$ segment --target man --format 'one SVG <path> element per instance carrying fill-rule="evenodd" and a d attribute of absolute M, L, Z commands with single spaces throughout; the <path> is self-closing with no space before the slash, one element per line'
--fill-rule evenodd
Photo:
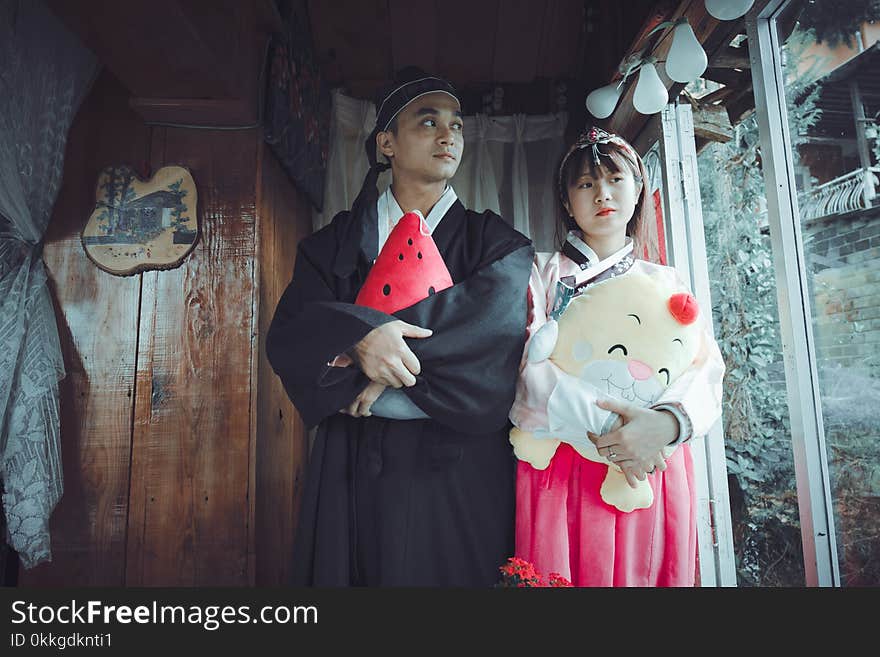
<path fill-rule="evenodd" d="M 448 183 L 458 167 L 464 147 L 460 101 L 454 88 L 447 81 L 410 69 L 392 84 L 377 104 L 377 125 L 365 145 L 372 166 L 351 211 L 340 212 L 330 225 L 300 242 L 293 279 L 278 305 L 266 342 L 269 359 L 308 426 L 318 425 L 296 537 L 294 584 L 326 586 L 490 586 L 499 579 L 498 567 L 513 553 L 514 489 L 515 465 L 508 439 L 508 420 L 525 336 L 527 287 L 533 252 L 531 242 L 490 211 L 479 214 L 465 209 Z M 411 209 L 421 211 L 455 284 L 391 315 L 352 303 L 394 224 Z M 394 183 L 380 198 L 377 188 L 376 148 L 389 160 Z M 372 413 L 379 400 L 396 412 Z"/>

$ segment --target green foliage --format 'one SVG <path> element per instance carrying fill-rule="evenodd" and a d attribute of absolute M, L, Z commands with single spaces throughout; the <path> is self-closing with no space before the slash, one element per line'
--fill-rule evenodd
<path fill-rule="evenodd" d="M 816 41 L 825 43 L 832 49 L 843 42 L 852 47 L 854 43 L 854 35 L 863 23 L 880 20 L 880 0 L 809 0 L 805 0 L 799 19 L 801 29 L 805 31 L 814 31 Z"/>
<path fill-rule="evenodd" d="M 96 218 L 96 220 L 98 227 L 103 234 L 108 234 L 110 229 L 110 215 L 106 206 L 103 206 L 101 212 Z"/>
<path fill-rule="evenodd" d="M 134 175 L 132 171 L 126 167 L 108 167 L 107 175 L 101 186 L 105 196 L 103 203 L 107 208 L 98 219 L 99 226 L 105 234 L 115 229 L 122 210 L 125 204 L 135 199 L 135 192 L 131 185 Z"/>
<path fill-rule="evenodd" d="M 702 151 L 698 161 L 717 338 L 728 369 L 725 380 L 724 428 L 736 551 L 738 579 L 741 585 L 774 586 L 803 585 L 804 573 L 795 478 L 776 303 L 777 296 L 772 252 L 766 227 L 764 184 L 758 130 L 754 115 L 735 127 L 735 138 L 726 144 L 713 144 Z M 880 403 L 880 384 L 877 379 L 878 363 L 831 364 L 819 354 L 818 371 L 842 581 L 848 585 L 880 583 L 880 499 L 875 491 L 880 490 L 880 452 L 876 409 Z M 815 35 L 796 31 L 787 39 L 784 53 L 789 130 L 795 158 L 811 127 L 819 121 L 817 70 L 823 62 L 815 61 L 798 73 L 805 48 L 815 42 Z M 831 289 L 810 274 L 811 294 L 839 296 L 844 306 L 846 290 Z M 842 342 L 852 339 L 852 323 L 841 320 L 840 333 Z"/>
<path fill-rule="evenodd" d="M 176 229 L 186 227 L 187 221 L 182 218 L 182 206 L 173 208 L 171 225 Z M 182 178 L 169 185 L 169 189 L 174 192 L 179 193 L 181 201 L 187 195 L 188 191 L 180 189 L 184 180 Z"/>
<path fill-rule="evenodd" d="M 798 521 L 781 502 L 790 498 L 795 486 L 786 419 L 786 397 L 778 360 L 782 350 L 778 328 L 775 279 L 769 241 L 761 231 L 764 185 L 760 167 L 756 122 L 752 117 L 736 127 L 737 138 L 726 144 L 712 144 L 700 154 L 699 163 L 709 270 L 712 274 L 713 314 L 718 340 L 727 368 L 724 384 L 724 429 L 728 473 L 731 479 L 731 493 L 741 503 L 732 505 L 735 515 L 738 578 L 742 584 L 765 585 L 762 575 L 768 563 L 775 561 L 776 555 L 762 555 L 762 545 L 750 536 L 767 535 L 773 523 L 776 533 L 792 533 Z"/>
<path fill-rule="evenodd" d="M 708 262 L 712 277 L 713 315 L 719 343 L 728 370 L 725 379 L 724 431 L 736 537 L 738 578 L 743 585 L 795 585 L 803 583 L 797 503 L 776 301 L 776 284 L 770 244 L 766 229 L 766 200 L 757 123 L 754 114 L 735 127 L 735 138 L 729 142 L 712 144 L 701 152 L 698 162 L 706 233 Z M 786 85 L 790 112 L 790 131 L 796 147 L 822 114 L 816 104 L 819 94 L 813 67 L 797 79 L 790 75 Z M 797 61 L 797 56 L 810 41 L 809 35 L 798 35 L 789 40 L 789 61 Z"/>

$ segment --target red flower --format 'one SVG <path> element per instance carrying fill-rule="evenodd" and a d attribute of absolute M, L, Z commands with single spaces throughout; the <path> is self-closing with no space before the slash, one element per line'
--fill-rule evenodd
<path fill-rule="evenodd" d="M 558 573 L 554 572 L 551 572 L 548 577 L 548 583 L 550 587 L 573 587 L 573 584 L 567 579 Z"/>
<path fill-rule="evenodd" d="M 502 574 L 502 581 L 496 586 L 501 587 L 573 587 L 572 583 L 557 572 L 550 573 L 546 582 L 537 571 L 532 563 L 517 557 L 511 557 L 499 569 Z"/>

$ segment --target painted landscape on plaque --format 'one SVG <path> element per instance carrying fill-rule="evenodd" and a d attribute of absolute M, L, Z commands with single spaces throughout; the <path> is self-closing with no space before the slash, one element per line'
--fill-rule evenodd
<path fill-rule="evenodd" d="M 113 166 L 101 170 L 96 187 L 96 205 L 82 233 L 82 243 L 90 259 L 103 270 L 119 275 L 129 275 L 152 269 L 168 269 L 178 266 L 194 247 L 198 237 L 197 194 L 193 177 L 186 168 L 178 166 L 161 167 L 148 181 L 141 180 L 129 166 Z"/>

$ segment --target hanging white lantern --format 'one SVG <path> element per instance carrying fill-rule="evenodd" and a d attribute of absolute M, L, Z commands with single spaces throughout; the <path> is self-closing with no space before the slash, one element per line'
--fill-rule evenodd
<path fill-rule="evenodd" d="M 707 67 L 708 61 L 706 54 L 685 17 L 677 21 L 674 27 L 672 44 L 666 59 L 666 72 L 670 79 L 683 83 L 689 83 L 700 77 Z"/>
<path fill-rule="evenodd" d="M 639 70 L 639 75 L 633 98 L 633 103 L 636 110 L 645 115 L 655 114 L 663 109 L 668 101 L 668 93 L 655 68 L 656 57 L 649 57 L 644 60 Z"/>
<path fill-rule="evenodd" d="M 621 85 L 615 81 L 614 83 L 601 87 L 592 91 L 586 98 L 586 106 L 589 112 L 596 118 L 602 119 L 610 116 L 613 112 L 618 102 L 622 92 Z"/>
<path fill-rule="evenodd" d="M 753 5 L 754 0 L 705 0 L 705 6 L 708 13 L 715 18 L 719 20 L 732 20 L 740 17 L 746 14 Z"/>

